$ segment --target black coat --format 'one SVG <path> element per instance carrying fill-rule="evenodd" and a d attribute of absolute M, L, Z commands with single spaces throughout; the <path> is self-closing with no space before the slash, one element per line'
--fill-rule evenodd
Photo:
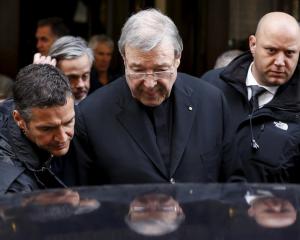
<path fill-rule="evenodd" d="M 239 161 L 242 161 L 248 181 L 253 182 L 274 182 L 287 183 L 300 182 L 300 175 L 296 173 L 300 170 L 300 124 L 299 119 L 300 115 L 300 95 L 299 72 L 299 67 L 297 67 L 295 72 L 289 82 L 279 87 L 273 99 L 261 108 L 251 114 L 250 107 L 247 96 L 246 80 L 248 69 L 253 59 L 249 52 L 240 56 L 225 68 L 213 70 L 206 73 L 202 78 L 222 90 L 230 106 L 232 112 L 231 116 L 231 120 L 234 124 L 236 129 L 235 140 L 236 151 L 235 156 Z M 252 138 L 258 143 L 259 149 L 254 149 L 251 145 Z"/>
<path fill-rule="evenodd" d="M 99 82 L 99 76 L 97 70 L 93 67 L 92 67 L 90 75 L 90 85 L 89 94 L 90 94 L 95 91 L 95 90 L 104 86 L 104 85 Z M 115 80 L 116 79 L 122 75 L 118 74 L 109 71 L 108 74 L 108 80 L 109 80 L 107 84 Z"/>
<path fill-rule="evenodd" d="M 52 158 L 50 154 L 40 149 L 28 140 L 21 131 L 13 119 L 11 111 L 13 102 L 12 101 L 5 103 L 6 108 L 0 108 L 1 124 L 2 126 L 0 130 L 0 194 L 20 192 L 30 192 L 34 190 L 55 187 L 64 187 L 64 185 L 55 175 L 50 168 L 50 165 Z"/>
<path fill-rule="evenodd" d="M 227 120 L 228 114 L 228 108 L 223 96 L 218 89 L 191 76 L 179 73 L 173 87 L 174 99 L 173 131 L 170 169 L 166 168 L 156 143 L 156 137 L 150 120 L 143 106 L 132 97 L 124 77 L 120 78 L 112 83 L 96 91 L 79 104 L 76 114 L 76 133 L 71 146 L 71 154 L 72 158 L 65 162 L 65 179 L 68 183 L 81 185 L 92 184 L 154 183 L 173 182 L 214 182 L 227 180 L 239 166 L 231 162 L 230 148 L 231 136 L 231 129 Z M 75 174 L 71 170 L 75 168 Z"/>

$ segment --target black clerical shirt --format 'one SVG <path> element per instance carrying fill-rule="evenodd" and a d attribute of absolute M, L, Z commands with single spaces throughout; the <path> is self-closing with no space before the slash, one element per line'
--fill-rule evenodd
<path fill-rule="evenodd" d="M 173 108 L 174 98 L 172 93 L 171 96 L 167 99 L 160 105 L 155 107 L 146 107 L 146 110 L 151 121 L 153 125 L 154 132 L 156 137 L 156 142 L 161 155 L 168 170 L 170 168 L 170 164 L 171 160 L 170 157 L 172 142 L 173 119 Z"/>

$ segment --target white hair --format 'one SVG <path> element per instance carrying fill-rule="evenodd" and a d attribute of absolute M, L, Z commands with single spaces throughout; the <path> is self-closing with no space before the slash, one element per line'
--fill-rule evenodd
<path fill-rule="evenodd" d="M 168 39 L 172 44 L 174 48 L 174 52 L 175 56 L 179 58 L 183 49 L 183 44 L 177 28 L 173 21 L 168 17 L 159 11 L 155 9 L 147 9 L 139 12 L 131 16 L 124 25 L 122 29 L 121 35 L 118 44 L 119 50 L 122 56 L 125 57 L 125 46 L 128 45 L 135 48 L 145 51 L 149 51 L 154 48 L 165 39 Z"/>

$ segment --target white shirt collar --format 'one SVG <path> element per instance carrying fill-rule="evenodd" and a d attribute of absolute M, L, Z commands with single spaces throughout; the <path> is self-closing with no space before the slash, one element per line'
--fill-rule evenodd
<path fill-rule="evenodd" d="M 279 86 L 265 86 L 258 84 L 256 80 L 253 75 L 251 70 L 253 65 L 253 62 L 252 62 L 249 67 L 246 80 L 246 86 L 249 87 L 247 86 L 257 85 L 264 88 L 270 93 L 274 96 Z"/>
<path fill-rule="evenodd" d="M 245 198 L 246 202 L 250 205 L 256 200 L 260 198 L 272 197 L 274 196 L 271 191 L 265 190 L 258 190 L 255 194 L 251 193 L 248 190 L 245 196 Z"/>

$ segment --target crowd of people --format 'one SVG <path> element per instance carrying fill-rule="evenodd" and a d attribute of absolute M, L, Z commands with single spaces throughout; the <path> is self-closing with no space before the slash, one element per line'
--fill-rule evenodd
<path fill-rule="evenodd" d="M 299 183 L 300 149 L 300 125 L 299 121 L 300 105 L 299 69 L 298 64 L 300 49 L 300 28 L 296 19 L 287 13 L 271 11 L 259 20 L 255 34 L 249 37 L 249 52 L 232 51 L 223 57 L 216 66 L 201 77 L 196 77 L 176 71 L 180 65 L 183 43 L 177 28 L 172 19 L 155 9 L 147 9 L 132 15 L 125 23 L 121 31 L 118 48 L 123 60 L 125 72 L 123 76 L 113 73 L 110 68 L 115 43 L 106 35 L 93 35 L 88 43 L 82 38 L 69 35 L 69 31 L 60 19 L 54 18 L 42 20 L 38 23 L 36 35 L 38 52 L 34 57 L 33 63 L 20 70 L 12 87 L 13 98 L 4 101 L 0 106 L 0 193 L 30 192 L 39 189 L 88 185 L 119 184 L 212 182 Z"/>

